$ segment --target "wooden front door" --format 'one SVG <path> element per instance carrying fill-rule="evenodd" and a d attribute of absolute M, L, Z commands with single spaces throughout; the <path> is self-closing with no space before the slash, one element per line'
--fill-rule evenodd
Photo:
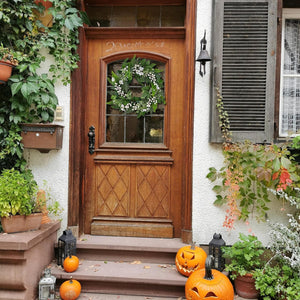
<path fill-rule="evenodd" d="M 147 1 L 142 4 L 138 1 L 114 0 L 110 2 L 99 0 L 82 1 L 82 10 L 86 2 L 88 14 L 96 18 L 90 27 L 85 27 L 80 33 L 80 51 L 81 61 L 80 68 L 73 73 L 72 88 L 70 146 L 70 168 L 68 226 L 82 233 L 105 235 L 159 237 L 180 237 L 186 242 L 191 242 L 192 162 L 194 70 L 195 64 L 195 22 L 196 0 L 183 0 L 171 1 L 167 0 Z M 124 59 L 135 57 L 149 60 L 163 71 L 164 89 L 166 104 L 159 107 L 155 113 L 139 118 L 133 114 L 127 114 L 111 108 L 107 103 L 110 99 L 110 85 L 111 71 L 116 71 Z M 104 27 L 109 24 L 101 16 L 106 13 L 110 16 L 114 16 L 121 12 L 124 14 L 116 20 L 122 24 L 111 22 L 111 27 Z M 155 10 L 162 22 L 152 23 Z M 131 15 L 139 21 L 134 25 L 128 23 Z M 145 13 L 151 25 L 147 28 L 143 18 Z M 169 11 L 177 11 L 176 16 L 181 16 L 179 22 Z M 117 27 L 124 26 L 123 21 L 130 27 Z"/>
<path fill-rule="evenodd" d="M 184 114 L 186 105 L 184 71 L 184 55 L 185 47 L 184 39 L 158 39 L 154 41 L 150 39 L 104 39 L 95 38 L 87 40 L 87 78 L 85 130 L 90 131 L 91 139 L 95 139 L 95 150 L 85 153 L 86 185 L 84 200 L 85 216 L 85 232 L 106 235 L 160 237 L 171 237 L 180 235 L 181 223 L 182 190 L 184 157 Z M 108 82 L 107 78 L 110 74 L 110 68 L 116 69 L 126 57 L 130 60 L 133 56 L 146 59 L 156 63 L 163 70 L 164 88 L 166 105 L 160 110 L 154 114 L 138 118 L 133 114 L 127 115 L 119 111 L 113 110 L 107 104 L 109 97 Z"/>

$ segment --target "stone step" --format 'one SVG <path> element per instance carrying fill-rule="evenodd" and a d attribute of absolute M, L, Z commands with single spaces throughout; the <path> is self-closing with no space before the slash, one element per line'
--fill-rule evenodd
<path fill-rule="evenodd" d="M 104 294 L 85 293 L 81 293 L 77 300 L 186 300 L 186 298 L 182 297 L 157 297 L 153 296 L 149 297 L 142 296 L 124 295 L 110 294 L 112 295 Z M 247 300 L 237 295 L 235 295 L 234 300 Z"/>
<path fill-rule="evenodd" d="M 85 293 L 81 293 L 77 300 L 186 300 L 186 298 L 182 297 L 157 297 L 153 296 L 149 297 L 145 296 L 121 295 L 114 294 L 114 295 L 103 294 Z M 235 295 L 234 300 L 247 300 L 244 298 L 240 297 L 237 295 Z"/>
<path fill-rule="evenodd" d="M 53 263 L 51 268 L 51 272 L 57 279 L 58 287 L 64 281 L 70 279 L 70 277 L 79 281 L 82 287 L 82 292 L 108 294 L 133 295 L 163 297 L 184 297 L 184 288 L 187 278 L 178 273 L 174 264 L 165 264 L 151 263 L 135 260 L 131 262 L 119 261 L 110 261 L 90 260 L 80 259 L 80 264 L 78 269 L 72 273 L 67 273 L 60 267 Z"/>
<path fill-rule="evenodd" d="M 128 262 L 136 260 L 147 262 L 172 264 L 174 263 L 176 254 L 179 249 L 185 245 L 180 239 L 172 238 L 174 239 L 148 238 L 124 237 L 98 236 L 87 235 L 82 235 L 77 242 L 77 255 L 80 259 L 110 261 L 126 261 Z"/>

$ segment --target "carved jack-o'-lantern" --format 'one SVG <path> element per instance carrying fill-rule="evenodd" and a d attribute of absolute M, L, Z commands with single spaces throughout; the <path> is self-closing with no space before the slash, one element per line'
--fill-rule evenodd
<path fill-rule="evenodd" d="M 193 245 L 189 246 L 185 246 L 179 249 L 176 256 L 175 263 L 177 269 L 182 275 L 189 276 L 196 270 L 204 268 L 207 255 L 206 253 L 202 248 L 198 247 L 193 244 Z"/>
<path fill-rule="evenodd" d="M 187 300 L 217 299 L 224 300 L 234 300 L 234 290 L 232 285 L 230 281 L 227 276 L 220 272 L 211 268 L 213 260 L 212 256 L 208 256 L 205 263 L 205 269 L 198 270 L 193 273 L 188 279 L 185 286 L 185 295 Z"/>

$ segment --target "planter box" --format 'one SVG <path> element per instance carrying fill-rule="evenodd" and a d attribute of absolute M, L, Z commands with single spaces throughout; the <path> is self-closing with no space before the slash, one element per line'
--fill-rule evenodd
<path fill-rule="evenodd" d="M 7 217 L 3 217 L 1 218 L 1 222 L 4 232 L 7 233 L 25 232 L 27 231 L 36 230 L 40 228 L 42 219 L 42 213 L 36 213 L 27 216 L 23 215 L 18 215 Z"/>
<path fill-rule="evenodd" d="M 60 227 L 60 222 L 57 221 L 42 225 L 39 230 L 20 233 L 10 234 L 0 233 L 0 300 L 30 300 L 37 299 L 38 293 L 38 284 L 43 272 L 43 271 L 54 258 L 54 246 L 57 239 L 57 232 Z"/>
<path fill-rule="evenodd" d="M 62 148 L 63 130 L 63 126 L 55 124 L 43 124 L 37 123 L 39 124 L 21 124 L 22 131 L 21 135 L 22 137 L 22 142 L 25 148 L 36 149 L 43 153 L 47 153 L 51 150 L 58 150 Z"/>

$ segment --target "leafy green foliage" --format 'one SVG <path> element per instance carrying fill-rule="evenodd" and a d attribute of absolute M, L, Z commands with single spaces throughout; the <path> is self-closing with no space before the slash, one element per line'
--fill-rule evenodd
<path fill-rule="evenodd" d="M 272 264 L 267 264 L 263 269 L 257 269 L 254 273 L 255 283 L 256 289 L 258 289 L 263 300 L 281 299 L 290 300 L 295 300 L 300 294 L 300 278 L 298 273 L 293 269 L 283 260 L 279 260 Z"/>
<path fill-rule="evenodd" d="M 261 242 L 256 238 L 258 237 L 250 235 L 246 236 L 245 234 L 239 233 L 239 240 L 231 246 L 222 247 L 224 257 L 229 259 L 229 263 L 225 265 L 225 270 L 232 272 L 231 277 L 234 280 L 238 275 L 243 276 L 249 273 L 253 273 L 255 269 L 261 268 L 262 264 L 262 256 L 265 251 Z"/>
<path fill-rule="evenodd" d="M 33 178 L 32 173 L 28 170 L 21 173 L 20 171 L 13 169 L 4 169 L 0 177 L 0 217 L 6 217 L 10 215 L 27 215 L 31 214 L 34 210 L 35 206 L 35 198 L 37 190 L 37 185 Z"/>
<path fill-rule="evenodd" d="M 23 150 L 19 140 L 16 136 L 20 134 L 19 123 L 42 122 L 52 122 L 54 118 L 54 112 L 58 102 L 54 87 L 55 82 L 58 78 L 65 85 L 70 82 L 70 72 L 76 68 L 79 58 L 76 52 L 78 41 L 78 28 L 83 25 L 83 19 L 84 15 L 77 10 L 75 0 L 50 0 L 54 5 L 48 10 L 53 16 L 53 27 L 45 27 L 38 18 L 38 13 L 43 14 L 45 9 L 41 4 L 37 5 L 33 0 L 1 0 L 0 5 L 0 39 L 1 43 L 0 50 L 0 56 L 7 55 L 18 61 L 18 66 L 14 68 L 13 74 L 8 83 L 0 85 L 0 141 L 0 169 L 15 167 L 24 167 L 24 161 L 20 154 Z M 42 49 L 46 49 L 49 54 L 53 56 L 54 62 L 44 74 L 38 73 L 41 65 L 45 60 Z"/>
<path fill-rule="evenodd" d="M 299 137 L 294 138 L 291 145 L 282 144 L 278 145 L 272 145 L 254 144 L 249 141 L 237 143 L 231 141 L 230 124 L 227 113 L 224 107 L 223 99 L 218 87 L 217 89 L 217 103 L 216 108 L 219 115 L 219 124 L 224 140 L 223 146 L 224 164 L 220 171 L 213 167 L 209 168 L 209 172 L 206 177 L 211 181 L 216 183 L 212 190 L 217 194 L 214 204 L 218 206 L 227 205 L 225 219 L 223 225 L 229 229 L 234 228 L 235 221 L 239 219 L 245 221 L 249 218 L 250 214 L 255 214 L 258 221 L 267 220 L 267 213 L 274 197 L 274 195 L 278 198 L 285 200 L 279 192 L 284 191 L 285 195 L 297 198 L 298 194 L 297 190 L 300 186 L 300 168 L 290 150 L 290 146 L 295 149 L 300 148 Z"/>
<path fill-rule="evenodd" d="M 285 145 L 261 145 L 253 144 L 246 140 L 244 143 L 226 143 L 223 145 L 224 165 L 219 171 L 214 168 L 210 168 L 206 178 L 217 184 L 212 188 L 217 195 L 214 205 L 228 205 L 227 214 L 223 226 L 229 228 L 233 228 L 235 220 L 239 219 L 246 221 L 249 217 L 251 213 L 255 213 L 258 220 L 265 220 L 271 202 L 274 197 L 272 190 L 278 191 L 283 190 L 290 195 L 296 195 L 296 189 L 300 185 L 299 167 L 291 157 L 290 159 L 290 153 Z M 281 198 L 278 193 L 276 198 Z"/>

